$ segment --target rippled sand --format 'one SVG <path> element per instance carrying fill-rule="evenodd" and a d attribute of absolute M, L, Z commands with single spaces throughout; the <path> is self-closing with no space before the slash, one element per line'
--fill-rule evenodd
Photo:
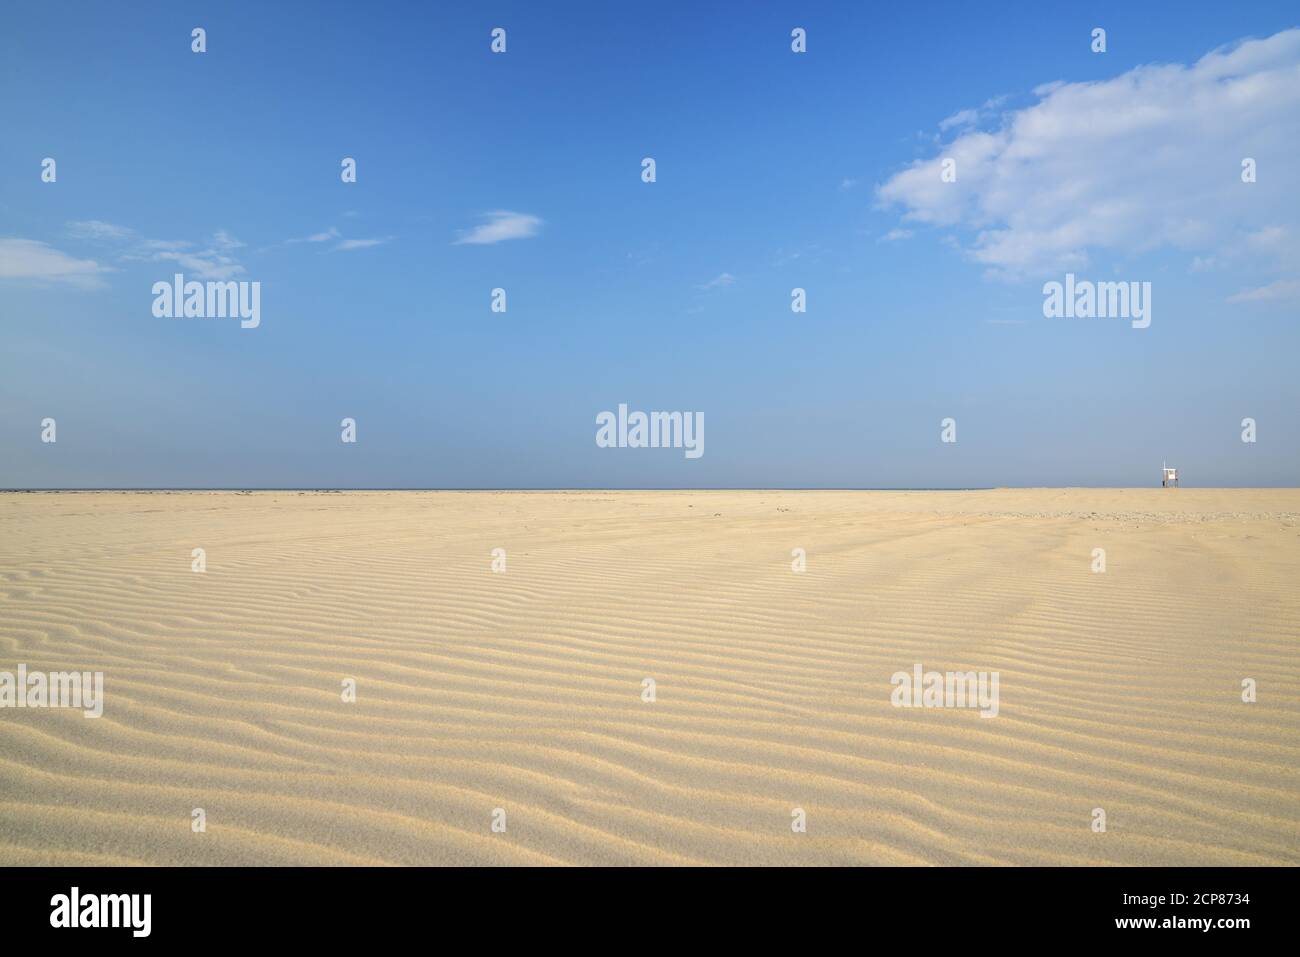
<path fill-rule="evenodd" d="M 1069 490 L 959 492 L 179 493 L 0 494 L 0 670 L 103 670 L 106 702 L 102 719 L 62 710 L 0 709 L 0 863 L 287 864 L 291 863 L 1300 864 L 1300 490 Z M 1000 711 L 990 720 L 969 709 L 897 709 L 890 704 L 890 675 L 920 662 L 926 669 L 1000 672 Z M 1242 679 L 1256 679 L 1258 702 L 1242 703 Z M 207 573 L 191 572 L 193 548 L 206 549 Z M 191 832 L 192 808 L 205 809 L 207 833 Z M 791 831 L 792 808 L 806 811 L 807 834 Z M 793 548 L 807 550 L 807 572 L 791 571 Z M 492 573 L 492 549 L 506 549 L 506 572 Z M 1093 548 L 1106 549 L 1106 572 L 1092 572 Z M 1093 833 L 1093 808 L 1106 810 L 1107 832 Z M 343 679 L 356 679 L 357 702 L 342 701 Z M 642 701 L 643 678 L 654 678 L 657 701 Z M 505 810 L 505 833 L 491 830 L 496 808 Z"/>

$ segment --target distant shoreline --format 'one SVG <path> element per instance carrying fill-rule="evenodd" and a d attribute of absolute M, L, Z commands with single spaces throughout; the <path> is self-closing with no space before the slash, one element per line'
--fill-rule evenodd
<path fill-rule="evenodd" d="M 810 486 L 794 487 L 772 486 L 735 487 L 731 486 L 705 487 L 698 486 L 684 487 L 344 487 L 152 487 L 0 488 L 0 494 L 101 493 L 164 493 L 231 492 L 239 493 L 272 492 L 350 493 L 365 492 L 560 493 L 643 492 L 936 492 L 1024 491 L 1042 489 L 1063 491 L 1075 489 L 1123 491 L 1158 489 L 1158 485 L 1136 486 L 1080 485 L 1076 486 L 1026 486 L 941 487 L 876 487 Z M 1266 485 L 1262 486 L 1185 486 L 1189 489 L 1290 489 L 1300 487 L 1295 485 Z M 1177 489 L 1169 489 L 1170 494 L 1176 494 Z"/>
<path fill-rule="evenodd" d="M 992 491 L 999 487 L 847 487 L 825 486 L 789 487 L 629 487 L 88 487 L 66 488 L 2 488 L 0 493 L 41 493 L 74 492 L 88 493 L 121 492 L 149 493 L 156 492 L 308 492 L 343 493 L 376 491 L 451 492 L 600 492 L 623 491 L 643 492 L 672 491 L 726 492 L 731 491 L 781 492 L 798 491 L 843 491 L 850 492 L 873 491 L 907 492 L 918 491 Z M 1043 486 L 1026 486 L 1023 488 L 1039 488 Z M 1095 488 L 1112 488 L 1106 485 Z"/>

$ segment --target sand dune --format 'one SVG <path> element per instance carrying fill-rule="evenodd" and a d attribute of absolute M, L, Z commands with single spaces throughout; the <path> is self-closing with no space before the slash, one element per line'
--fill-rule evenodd
<path fill-rule="evenodd" d="M 56 709 L 0 709 L 0 864 L 1297 864 L 1300 852 L 1300 490 L 1067 490 L 957 492 L 183 493 L 0 494 L 0 670 L 102 670 L 106 679 L 103 717 Z M 894 708 L 889 677 L 918 663 L 927 669 L 1000 673 L 999 715 L 986 719 L 970 708 Z M 1241 701 L 1242 679 L 1258 681 L 1258 702 Z M 205 809 L 207 833 L 191 832 L 191 809 Z M 792 808 L 807 812 L 807 834 L 791 831 Z M 207 572 L 191 571 L 193 548 L 206 549 Z M 492 549 L 506 549 L 506 572 L 492 573 Z M 807 571 L 791 571 L 793 548 L 806 549 Z M 1106 549 L 1106 572 L 1091 571 L 1093 548 Z M 343 679 L 357 680 L 357 702 L 342 701 Z M 1093 808 L 1106 810 L 1106 833 L 1092 831 Z M 642 701 L 643 678 L 655 679 L 656 701 Z M 505 810 L 506 832 L 491 830 L 495 808 Z"/>

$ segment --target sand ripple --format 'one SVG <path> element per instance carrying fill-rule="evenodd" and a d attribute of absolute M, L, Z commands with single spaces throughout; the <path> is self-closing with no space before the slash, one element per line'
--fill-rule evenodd
<path fill-rule="evenodd" d="M 885 493 L 812 492 L 0 494 L 0 670 L 103 670 L 108 703 L 98 721 L 68 711 L 0 710 L 0 864 L 1241 864 L 1300 863 L 1300 491 L 1159 489 Z M 918 662 L 928 669 L 1000 671 L 1000 714 L 891 707 L 889 676 Z M 1242 678 L 1258 681 L 1259 702 L 1240 701 Z M 206 548 L 208 572 L 191 572 L 191 548 Z M 507 549 L 507 573 L 491 573 L 491 549 Z M 1106 548 L 1107 573 L 1090 572 L 1092 548 Z M 793 547 L 807 549 L 807 573 L 791 573 Z M 808 833 L 791 833 L 793 807 L 806 809 Z M 191 833 L 192 808 L 207 811 L 207 833 Z M 359 682 L 355 705 L 340 700 L 345 677 Z M 1094 807 L 1106 809 L 1107 833 L 1090 830 Z M 643 678 L 657 681 L 657 702 L 641 701 Z M 493 809 L 506 810 L 507 832 L 491 831 Z"/>

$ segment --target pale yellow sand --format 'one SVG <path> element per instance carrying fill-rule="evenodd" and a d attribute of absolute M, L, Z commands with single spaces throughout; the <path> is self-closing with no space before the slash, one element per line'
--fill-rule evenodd
<path fill-rule="evenodd" d="M 1300 490 L 1001 490 L 969 493 L 767 492 L 0 494 L 0 669 L 105 671 L 106 713 L 97 721 L 69 711 L 0 709 L 0 864 L 57 863 L 1298 864 L 1300 847 Z M 999 671 L 1001 713 L 891 707 L 889 676 L 919 662 L 928 669 Z M 191 572 L 192 548 L 207 549 L 207 573 Z M 807 572 L 791 572 L 791 549 L 807 550 Z M 1258 682 L 1258 702 L 1241 701 L 1243 677 Z M 791 832 L 794 807 L 807 811 L 807 834 Z M 194 807 L 207 811 L 207 833 L 191 833 Z M 507 572 L 491 572 L 492 549 L 507 550 Z M 340 700 L 345 677 L 357 679 L 358 702 Z M 1091 831 L 1093 808 L 1106 810 L 1107 833 Z M 1091 571 L 1093 548 L 1106 549 L 1107 572 Z M 645 677 L 657 681 L 657 702 L 640 700 Z M 506 810 L 506 833 L 491 832 L 493 809 Z"/>

